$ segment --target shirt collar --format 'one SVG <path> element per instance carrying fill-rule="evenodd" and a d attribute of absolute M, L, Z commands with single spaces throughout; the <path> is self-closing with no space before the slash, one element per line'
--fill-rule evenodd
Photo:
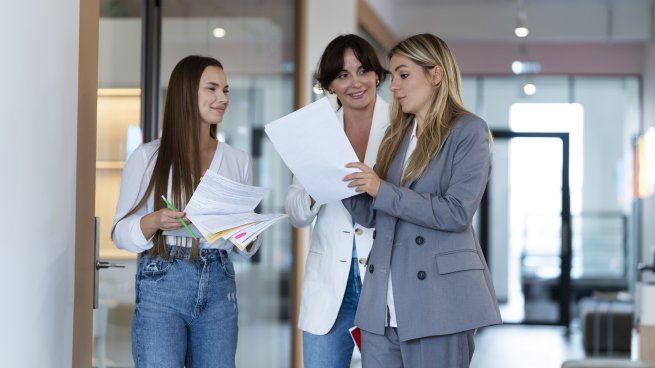
<path fill-rule="evenodd" d="M 413 119 L 413 125 L 411 137 L 411 140 L 416 140 L 417 138 L 417 124 L 416 119 Z"/>

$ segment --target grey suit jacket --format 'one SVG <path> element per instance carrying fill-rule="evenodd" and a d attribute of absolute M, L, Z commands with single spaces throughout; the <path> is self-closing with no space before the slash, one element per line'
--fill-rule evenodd
<path fill-rule="evenodd" d="M 373 246 L 368 258 L 367 271 L 354 323 L 365 331 L 377 334 L 385 334 L 387 279 L 391 268 L 398 335 L 401 341 L 425 337 L 449 334 L 501 323 L 501 318 L 490 275 L 471 223 L 485 189 L 490 169 L 490 152 L 489 131 L 485 121 L 475 116 L 469 115 L 459 119 L 447 138 L 440 153 L 431 160 L 425 172 L 418 180 L 401 185 L 400 181 L 411 131 L 407 133 L 388 171 L 387 177 L 382 179 L 376 199 L 365 193 L 343 200 L 345 206 L 360 225 L 376 228 Z"/>

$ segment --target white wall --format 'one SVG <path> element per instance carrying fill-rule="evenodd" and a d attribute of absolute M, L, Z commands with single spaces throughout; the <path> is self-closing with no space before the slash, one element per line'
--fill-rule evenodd
<path fill-rule="evenodd" d="M 74 267 L 75 199 L 79 1 L 24 0 L 3 2 L 0 14 L 0 48 L 3 52 L 0 62 L 3 78 L 0 94 L 0 165 L 1 179 L 0 242 L 0 296 L 0 367 L 71 367 Z"/>

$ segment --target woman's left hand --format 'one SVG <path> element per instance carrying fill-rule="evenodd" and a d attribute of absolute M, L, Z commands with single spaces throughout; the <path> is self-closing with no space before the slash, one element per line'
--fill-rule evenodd
<path fill-rule="evenodd" d="M 380 186 L 380 179 L 373 169 L 360 162 L 351 162 L 346 165 L 347 168 L 356 168 L 362 171 L 360 172 L 352 173 L 343 178 L 344 181 L 351 181 L 348 185 L 348 187 L 356 187 L 356 192 L 366 192 L 374 198 L 376 197 Z"/>

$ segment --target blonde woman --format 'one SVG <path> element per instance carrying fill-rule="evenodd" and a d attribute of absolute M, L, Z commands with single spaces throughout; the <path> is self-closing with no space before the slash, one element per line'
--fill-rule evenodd
<path fill-rule="evenodd" d="M 362 170 L 344 178 L 351 186 L 364 193 L 342 201 L 357 222 L 367 227 L 376 227 L 377 235 L 368 259 L 367 273 L 354 322 L 362 329 L 362 354 L 364 367 L 468 367 L 474 351 L 474 331 L 480 327 L 501 323 L 501 318 L 488 269 L 472 226 L 472 220 L 485 189 L 490 169 L 490 135 L 486 122 L 464 109 L 461 96 L 460 73 L 454 58 L 444 41 L 431 34 L 421 34 L 403 40 L 389 52 L 393 97 L 390 115 L 390 127 L 383 138 L 374 169 L 362 163 L 351 163 L 346 166 Z"/>

